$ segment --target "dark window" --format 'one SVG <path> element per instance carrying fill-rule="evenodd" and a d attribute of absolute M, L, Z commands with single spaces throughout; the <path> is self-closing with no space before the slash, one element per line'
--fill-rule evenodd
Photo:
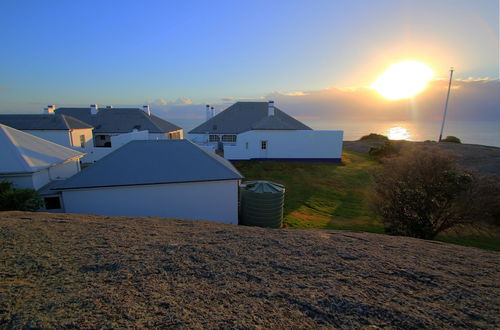
<path fill-rule="evenodd" d="M 97 147 L 111 147 L 111 136 L 109 135 L 96 135 L 94 139 L 94 146 Z"/>
<path fill-rule="evenodd" d="M 44 198 L 45 209 L 49 210 L 54 209 L 61 209 L 61 205 L 59 197 L 48 197 Z"/>
<path fill-rule="evenodd" d="M 219 136 L 217 135 L 209 135 L 209 142 L 219 142 L 220 140 Z"/>
<path fill-rule="evenodd" d="M 225 142 L 236 142 L 236 135 L 222 135 L 222 141 Z"/>
<path fill-rule="evenodd" d="M 267 149 L 268 141 L 264 141 L 266 140 L 262 141 L 261 142 L 261 148 L 262 150 L 266 150 Z"/>
<path fill-rule="evenodd" d="M 85 148 L 85 135 L 80 135 L 80 142 L 81 148 Z"/>

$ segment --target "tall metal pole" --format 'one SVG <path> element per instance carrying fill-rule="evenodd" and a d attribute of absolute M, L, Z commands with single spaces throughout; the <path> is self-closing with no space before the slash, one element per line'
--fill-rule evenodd
<path fill-rule="evenodd" d="M 446 117 L 448 104 L 450 93 L 452 81 L 453 71 L 454 73 L 454 69 L 452 66 L 450 69 L 450 76 L 448 89 L 447 96 L 445 104 L 443 119 L 440 132 L 439 138 L 438 142 L 441 142 L 442 138 L 443 131 Z"/>

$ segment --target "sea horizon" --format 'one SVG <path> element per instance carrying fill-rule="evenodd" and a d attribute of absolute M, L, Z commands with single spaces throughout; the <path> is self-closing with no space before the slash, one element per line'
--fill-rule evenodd
<path fill-rule="evenodd" d="M 434 141 L 438 141 L 441 125 L 441 121 L 433 121 L 429 120 L 425 121 L 367 120 L 330 120 L 326 121 L 318 120 L 305 119 L 301 121 L 315 130 L 343 130 L 344 134 L 343 141 L 350 141 L 359 140 L 362 136 L 374 133 L 385 135 L 391 137 L 391 133 L 396 135 L 403 135 L 403 140 L 414 141 L 424 141 L 429 140 Z M 500 121 L 456 121 L 450 120 L 445 123 L 443 134 L 443 139 L 447 136 L 456 136 L 465 144 L 474 144 L 497 147 L 500 147 Z M 204 119 L 172 118 L 165 119 L 183 128 L 185 136 L 194 128 L 204 122 Z M 400 138 L 392 138 L 396 140 Z"/>

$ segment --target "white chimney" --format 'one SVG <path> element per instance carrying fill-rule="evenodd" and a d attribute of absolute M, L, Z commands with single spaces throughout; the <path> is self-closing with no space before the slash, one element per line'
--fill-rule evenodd
<path fill-rule="evenodd" d="M 106 105 L 106 109 L 111 109 L 114 107 L 111 105 Z"/>
<path fill-rule="evenodd" d="M 55 109 L 55 105 L 49 105 L 44 109 L 44 113 L 47 114 L 54 114 L 55 112 L 54 113 Z"/>
<path fill-rule="evenodd" d="M 143 110 L 149 115 L 147 116 L 151 116 L 150 105 L 143 105 Z"/>
<path fill-rule="evenodd" d="M 206 120 L 209 121 L 207 120 L 211 119 L 210 107 L 207 103 L 206 108 Z"/>
<path fill-rule="evenodd" d="M 275 114 L 274 101 L 270 100 L 268 103 L 268 116 L 274 116 Z"/>
<path fill-rule="evenodd" d="M 90 106 L 91 114 L 93 115 L 97 115 L 98 111 L 98 105 L 96 104 L 91 104 Z"/>

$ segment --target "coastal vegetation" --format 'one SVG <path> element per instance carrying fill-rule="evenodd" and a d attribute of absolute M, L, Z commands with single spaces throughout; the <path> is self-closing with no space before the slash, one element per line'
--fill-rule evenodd
<path fill-rule="evenodd" d="M 461 143 L 461 140 L 458 138 L 454 136 L 448 136 L 440 141 L 444 142 L 459 143 Z"/>
<path fill-rule="evenodd" d="M 383 165 L 374 172 L 375 190 L 372 200 L 373 207 L 381 217 L 386 233 L 428 239 L 433 239 L 439 234 L 451 228 L 461 225 L 474 225 L 481 221 L 494 221 L 500 201 L 500 184 L 491 180 L 484 179 L 470 171 L 460 169 L 453 155 L 436 149 L 436 147 L 409 147 L 402 150 L 399 156 L 383 160 Z"/>
<path fill-rule="evenodd" d="M 0 181 L 0 211 L 18 210 L 21 211 L 35 211 L 42 207 L 42 202 L 40 197 L 37 191 L 32 189 L 15 189 L 12 183 L 8 181 Z"/>

